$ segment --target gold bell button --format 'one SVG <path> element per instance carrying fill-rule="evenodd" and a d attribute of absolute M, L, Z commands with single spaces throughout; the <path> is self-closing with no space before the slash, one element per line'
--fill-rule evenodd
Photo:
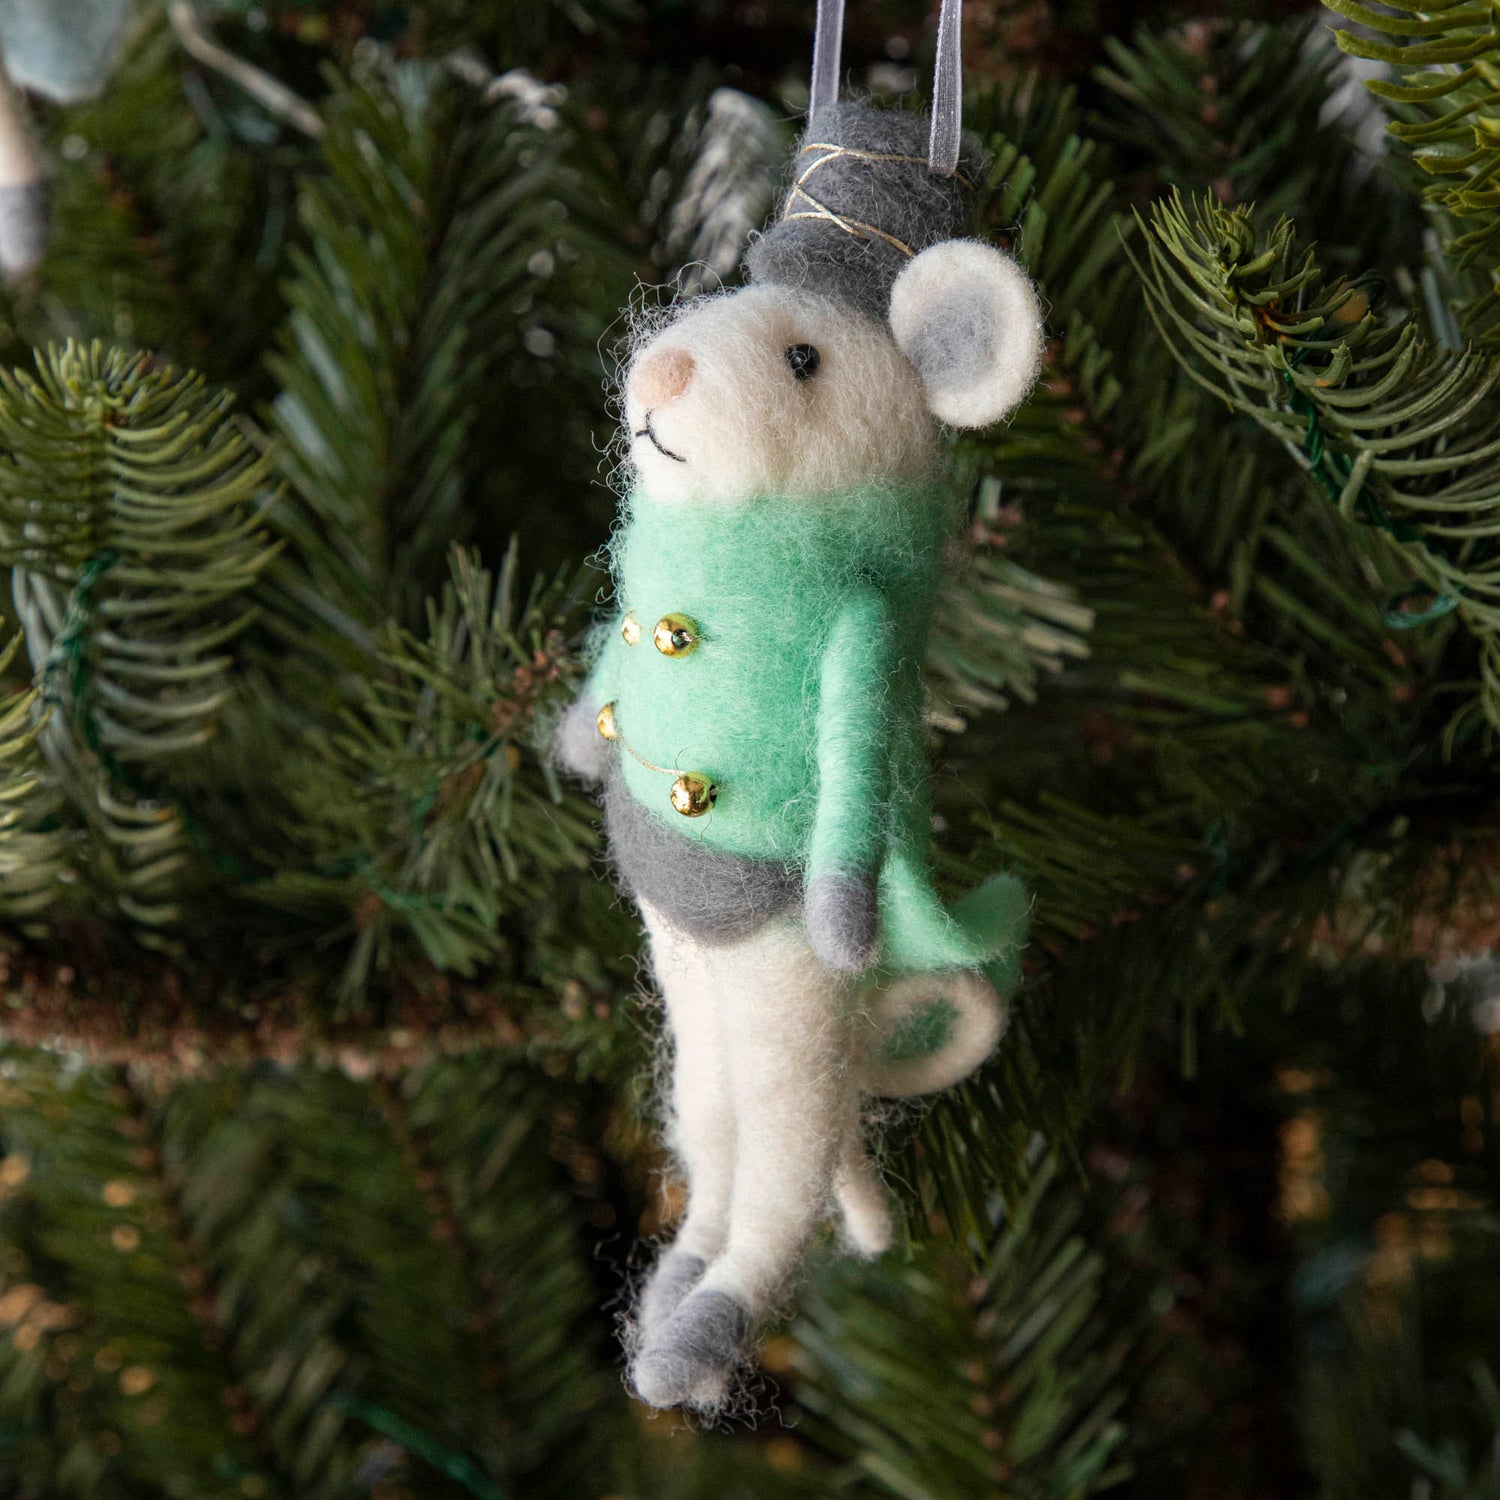
<path fill-rule="evenodd" d="M 653 642 L 657 650 L 664 655 L 672 657 L 688 655 L 696 649 L 700 641 L 698 625 L 689 616 L 679 613 L 670 613 L 658 620 L 653 631 Z"/>
<path fill-rule="evenodd" d="M 613 703 L 607 703 L 599 710 L 596 720 L 596 725 L 599 735 L 610 742 L 619 739 L 619 731 L 617 727 Z"/>
<path fill-rule="evenodd" d="M 634 646 L 639 642 L 642 633 L 640 624 L 631 612 L 627 611 L 623 618 L 620 629 L 620 634 L 627 645 Z"/>
<path fill-rule="evenodd" d="M 710 778 L 700 773 L 688 772 L 680 775 L 673 781 L 670 791 L 671 804 L 678 813 L 687 817 L 698 817 L 708 812 L 716 803 L 718 788 Z"/>

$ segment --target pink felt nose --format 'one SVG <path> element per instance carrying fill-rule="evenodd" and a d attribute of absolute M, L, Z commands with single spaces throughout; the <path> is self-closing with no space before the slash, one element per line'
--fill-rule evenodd
<path fill-rule="evenodd" d="M 633 370 L 630 380 L 631 393 L 646 409 L 655 409 L 677 399 L 687 390 L 695 369 L 695 361 L 689 352 L 680 348 L 667 347 L 658 350 L 644 358 Z"/>

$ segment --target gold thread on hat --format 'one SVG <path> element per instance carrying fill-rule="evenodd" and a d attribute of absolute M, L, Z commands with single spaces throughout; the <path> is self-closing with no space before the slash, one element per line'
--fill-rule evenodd
<path fill-rule="evenodd" d="M 928 158 L 898 153 L 876 153 L 825 142 L 805 144 L 797 155 L 813 152 L 824 153 L 802 170 L 792 183 L 781 220 L 807 219 L 828 221 L 857 239 L 880 238 L 908 258 L 915 258 L 916 251 L 899 239 L 876 226 L 847 218 L 830 208 L 807 190 L 806 183 L 815 171 L 827 162 L 840 157 L 867 162 L 890 162 L 929 166 Z M 799 198 L 810 206 L 807 210 L 794 210 L 793 205 Z M 965 187 L 973 186 L 962 174 L 954 174 Z"/>

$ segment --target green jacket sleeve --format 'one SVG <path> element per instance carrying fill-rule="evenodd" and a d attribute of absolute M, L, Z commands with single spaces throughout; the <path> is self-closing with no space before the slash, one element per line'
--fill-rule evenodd
<path fill-rule="evenodd" d="M 830 628 L 820 667 L 815 741 L 817 800 L 806 872 L 807 884 L 829 874 L 874 883 L 885 853 L 890 774 L 891 729 L 887 702 L 895 660 L 895 627 L 887 600 L 877 588 L 863 584 L 847 595 Z"/>

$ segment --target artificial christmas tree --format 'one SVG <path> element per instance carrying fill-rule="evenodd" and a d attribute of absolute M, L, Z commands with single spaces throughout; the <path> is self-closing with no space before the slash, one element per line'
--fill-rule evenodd
<path fill-rule="evenodd" d="M 989 154 L 974 230 L 1023 264 L 1048 313 L 1042 385 L 1008 425 L 954 442 L 966 526 L 924 663 L 937 883 L 950 896 L 1013 868 L 1034 895 L 1032 939 L 1007 1038 L 975 1078 L 879 1127 L 898 1243 L 873 1265 L 820 1252 L 761 1362 L 754 1427 L 699 1431 L 633 1407 L 620 1380 L 611 1315 L 678 1213 L 650 1078 L 660 1010 L 638 972 L 636 921 L 605 875 L 591 802 L 556 776 L 546 746 L 579 685 L 614 501 L 604 458 L 618 306 L 716 285 L 769 208 L 805 99 L 810 6 L 354 4 L 141 5 L 105 92 L 80 104 L 31 103 L 50 163 L 51 249 L 6 298 L 0 410 L 0 545 L 10 577 L 0 870 L 5 932 L 0 1187 L 0 1477 L 14 1496 L 678 1496 L 1487 1495 L 1496 1481 L 1496 1203 L 1493 511 L 1498 490 L 1492 103 L 1500 37 L 1488 8 L 1341 7 L 1382 98 L 1349 88 L 1326 11 L 967 6 L 965 119 Z M 934 16 L 892 0 L 850 10 L 845 77 L 891 108 L 930 71 Z M 1389 109 L 1396 133 L 1372 154 L 1369 108 Z"/>

